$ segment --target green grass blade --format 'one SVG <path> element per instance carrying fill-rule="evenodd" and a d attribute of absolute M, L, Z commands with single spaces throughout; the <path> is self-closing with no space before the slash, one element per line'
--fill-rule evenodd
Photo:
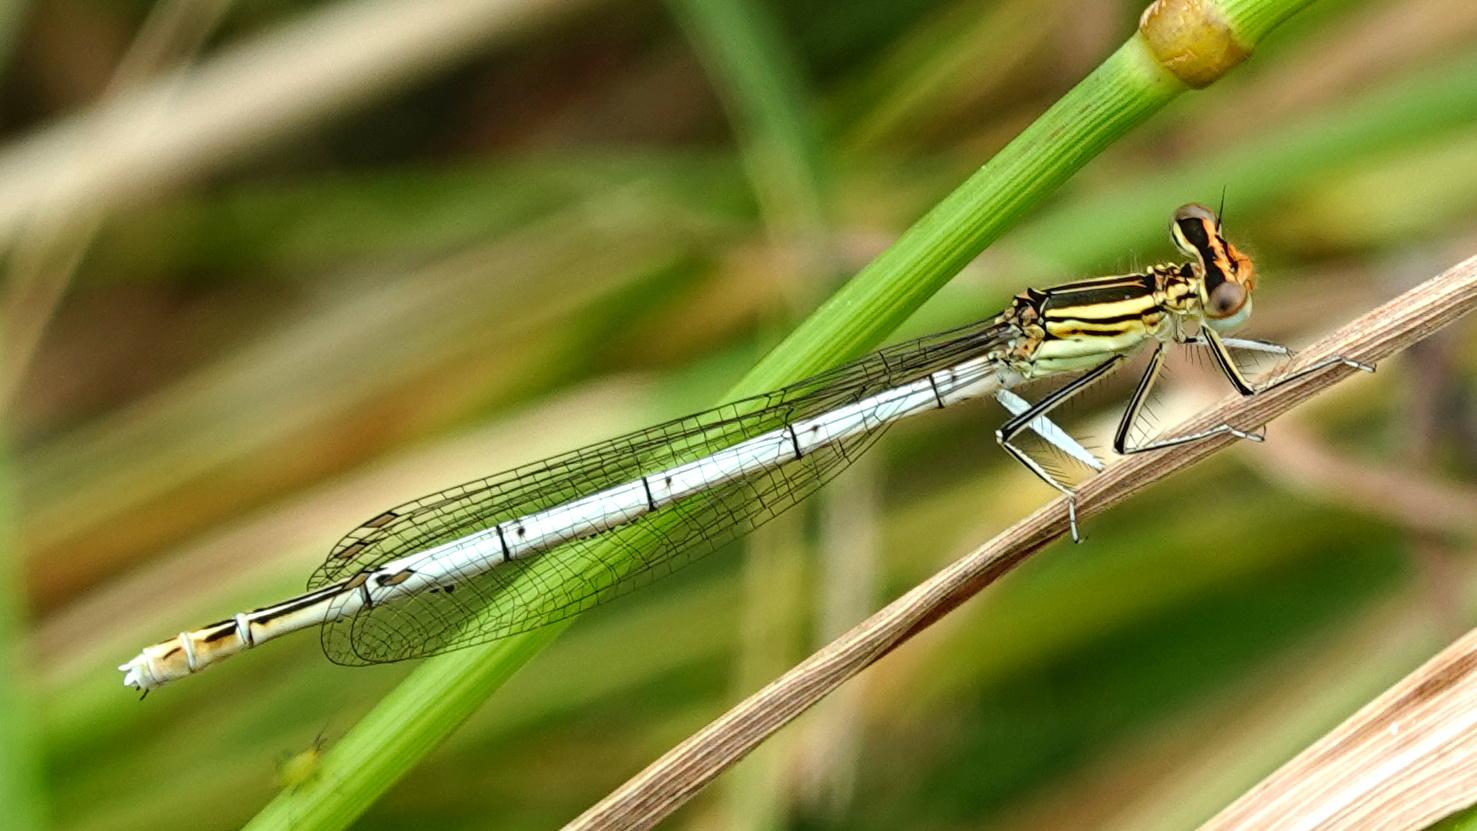
<path fill-rule="evenodd" d="M 783 47 L 783 34 L 761 8 L 731 0 L 670 0 L 669 4 L 680 20 L 722 100 L 737 138 L 748 181 L 754 191 L 766 224 L 775 232 L 804 231 L 815 228 L 822 222 L 822 179 L 816 133 L 806 111 L 807 95 L 797 59 Z"/>

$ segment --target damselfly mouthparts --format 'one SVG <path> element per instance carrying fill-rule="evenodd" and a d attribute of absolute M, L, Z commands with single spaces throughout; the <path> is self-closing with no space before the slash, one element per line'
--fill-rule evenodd
<path fill-rule="evenodd" d="M 672 571 L 753 529 L 815 491 L 899 419 L 992 395 L 1012 414 L 996 435 L 1003 448 L 1066 498 L 1072 534 L 1078 539 L 1074 491 L 1012 442 L 1026 429 L 1095 471 L 1103 464 L 1048 418 L 1051 411 L 1145 346 L 1154 351 L 1122 416 L 1112 444 L 1119 455 L 1149 451 L 1227 434 L 1259 442 L 1261 435 L 1226 423 L 1205 431 L 1133 445 L 1129 435 L 1172 342 L 1206 349 L 1236 390 L 1247 396 L 1340 363 L 1368 371 L 1373 368 L 1336 356 L 1259 388 L 1248 380 L 1231 354 L 1234 349 L 1291 354 L 1279 345 L 1227 336 L 1250 316 L 1256 277 L 1252 262 L 1224 239 L 1218 217 L 1204 206 L 1186 205 L 1174 214 L 1170 234 L 1191 261 L 1021 293 L 1002 313 L 986 321 L 896 345 L 781 389 L 663 424 L 442 491 L 380 513 L 342 538 L 308 582 L 308 593 L 152 644 L 123 666 L 124 684 L 146 691 L 289 632 L 320 624 L 324 652 L 336 663 L 359 665 L 426 656 L 523 632 L 577 613 Z M 1083 373 L 1032 405 L 1009 390 L 1032 380 L 1067 373 Z"/>

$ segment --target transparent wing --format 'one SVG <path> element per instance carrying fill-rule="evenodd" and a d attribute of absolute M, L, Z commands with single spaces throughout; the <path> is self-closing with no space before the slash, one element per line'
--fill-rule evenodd
<path fill-rule="evenodd" d="M 433 493 L 382 512 L 344 535 L 306 584 L 311 591 L 398 558 L 615 485 L 633 480 L 643 473 L 680 464 L 807 415 L 813 415 L 888 386 L 904 383 L 987 349 L 1004 335 L 994 322 L 969 326 L 899 344 L 773 392 L 665 423 Z"/>
<path fill-rule="evenodd" d="M 671 572 L 743 534 L 809 495 L 881 434 L 877 428 L 807 454 L 804 459 L 680 501 L 609 532 L 567 544 L 531 558 L 479 568 L 460 582 L 358 612 L 352 617 L 324 624 L 323 649 L 335 662 L 355 664 L 381 662 L 433 654 L 529 630 L 589 608 Z M 680 465 L 789 423 L 823 413 L 978 355 L 1008 337 L 1008 329 L 990 321 L 902 343 L 771 393 L 692 415 L 417 499 L 376 516 L 344 537 L 309 581 L 310 591 L 362 571 L 634 479 L 648 473 Z"/>
<path fill-rule="evenodd" d="M 386 603 L 323 626 L 321 643 L 330 659 L 341 664 L 371 664 L 433 655 L 527 631 L 574 615 L 652 582 L 740 537 L 808 497 L 885 431 L 882 425 L 845 441 L 813 452 L 798 462 L 693 496 L 599 536 L 572 542 L 535 557 L 504 563 L 445 587 Z"/>

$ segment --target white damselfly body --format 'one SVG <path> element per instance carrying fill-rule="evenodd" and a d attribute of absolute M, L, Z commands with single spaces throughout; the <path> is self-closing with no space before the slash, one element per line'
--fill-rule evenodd
<path fill-rule="evenodd" d="M 1125 409 L 1112 445 L 1119 455 L 1147 451 L 1227 434 L 1260 442 L 1261 435 L 1225 423 L 1203 432 L 1132 445 L 1128 435 L 1159 372 L 1169 343 L 1205 347 L 1237 391 L 1247 396 L 1339 363 L 1373 369 L 1342 358 L 1328 359 L 1259 389 L 1247 380 L 1231 355 L 1232 348 L 1289 354 L 1283 346 L 1225 336 L 1249 318 L 1256 275 L 1251 261 L 1224 239 L 1216 213 L 1196 204 L 1175 212 L 1170 235 L 1191 261 L 1023 292 L 992 319 L 891 347 L 763 396 L 746 399 L 432 494 L 380 513 L 343 537 L 309 581 L 307 593 L 149 645 L 121 667 L 125 684 L 145 692 L 292 631 L 319 625 L 324 652 L 336 663 L 359 665 L 421 657 L 504 637 L 568 617 L 660 577 L 742 535 L 812 494 L 897 421 L 991 396 L 1012 414 L 996 435 L 1003 448 L 1065 497 L 1073 539 L 1078 539 L 1074 491 L 1012 441 L 1026 430 L 1093 471 L 1103 464 L 1049 418 L 1050 411 L 1145 347 L 1153 349 L 1146 370 Z M 1010 390 L 1029 381 L 1070 373 L 1082 373 L 1032 405 Z"/>

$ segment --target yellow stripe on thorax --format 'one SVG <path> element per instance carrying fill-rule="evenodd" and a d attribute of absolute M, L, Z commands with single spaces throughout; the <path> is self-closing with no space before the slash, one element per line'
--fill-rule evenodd
<path fill-rule="evenodd" d="M 1042 307 L 1042 324 L 1046 335 L 1033 356 L 1033 374 L 1042 375 L 1092 367 L 1112 354 L 1130 351 L 1156 333 L 1166 316 L 1153 291 L 1146 286 L 1143 274 L 1117 278 L 1107 278 L 1070 284 L 1049 291 Z"/>

